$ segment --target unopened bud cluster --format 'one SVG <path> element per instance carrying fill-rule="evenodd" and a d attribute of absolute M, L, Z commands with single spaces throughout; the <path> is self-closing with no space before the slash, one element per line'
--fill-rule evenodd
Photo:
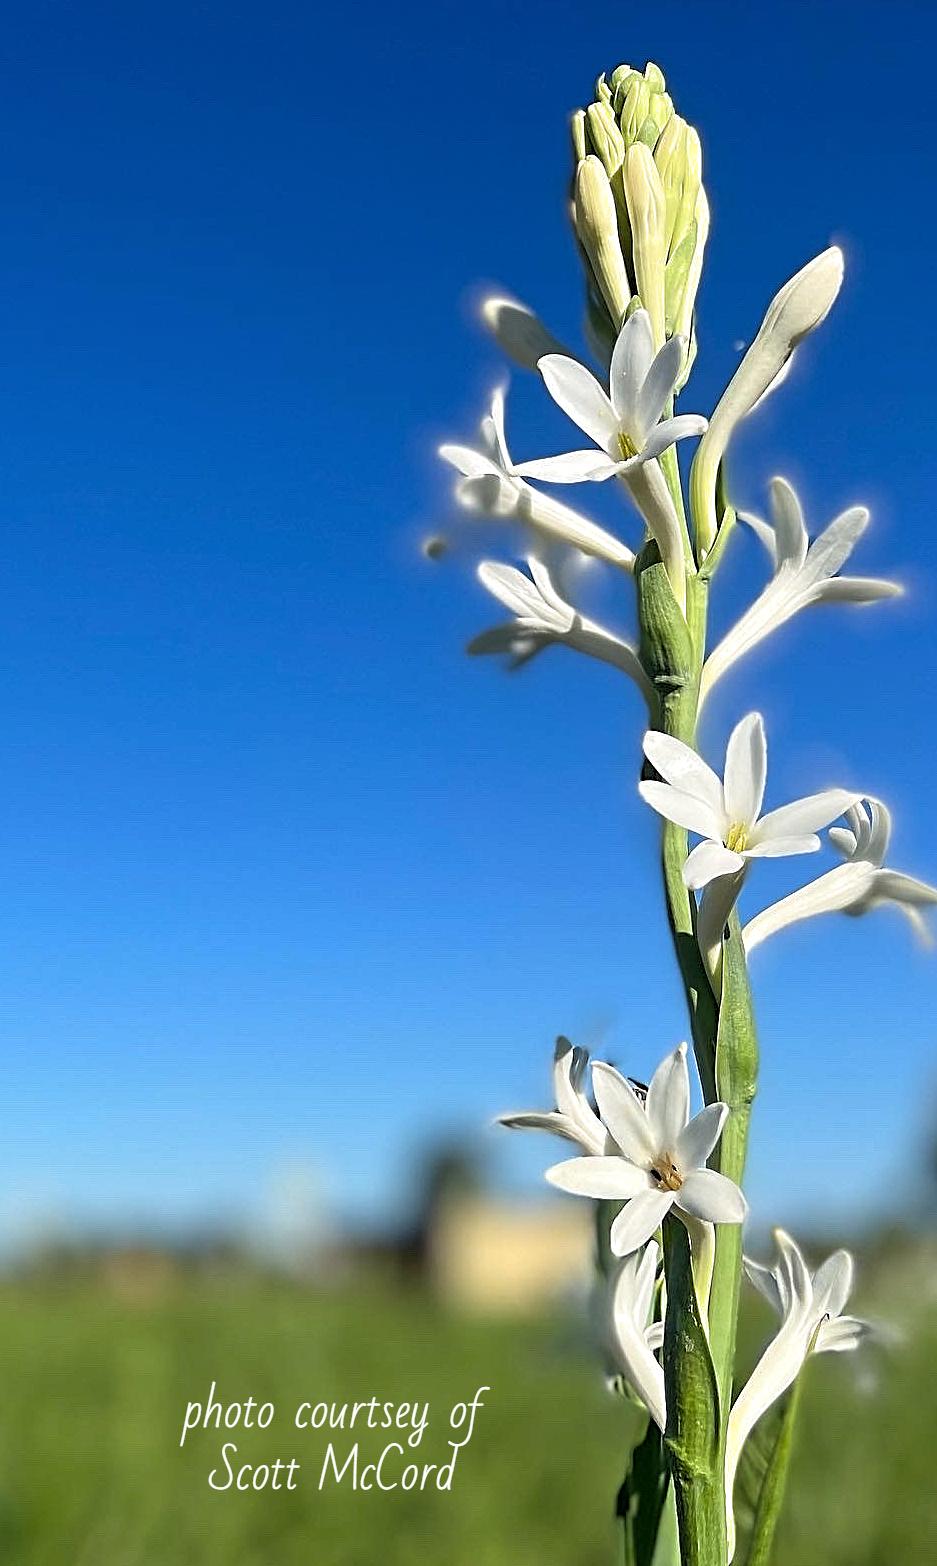
<path fill-rule="evenodd" d="M 675 334 L 692 343 L 694 306 L 710 219 L 703 185 L 699 134 L 675 111 L 660 68 L 649 62 L 643 73 L 623 64 L 596 82 L 595 101 L 572 117 L 572 138 L 576 161 L 572 209 L 573 223 L 587 269 L 588 324 L 594 344 L 607 355 L 627 315 L 641 306 L 649 312 L 656 347 Z M 683 379 L 692 360 L 692 346 Z"/>

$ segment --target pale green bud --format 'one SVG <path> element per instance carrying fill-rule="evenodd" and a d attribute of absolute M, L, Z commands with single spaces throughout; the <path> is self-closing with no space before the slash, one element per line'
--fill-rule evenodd
<path fill-rule="evenodd" d="M 666 202 L 665 237 L 668 253 L 673 250 L 673 239 L 678 210 L 682 199 L 684 175 L 686 163 L 685 146 L 688 127 L 680 116 L 674 115 L 665 127 L 653 155 L 660 174 Z"/>
<path fill-rule="evenodd" d="M 597 283 L 608 308 L 616 333 L 632 296 L 619 237 L 616 203 L 605 168 L 598 156 L 590 155 L 577 164 L 574 198 L 574 223 L 577 235 L 591 264 Z"/>
<path fill-rule="evenodd" d="M 586 111 L 587 127 L 591 148 L 601 160 L 610 179 L 617 171 L 623 162 L 625 150 L 624 140 L 610 107 L 604 103 L 593 103 Z"/>
<path fill-rule="evenodd" d="M 606 80 L 604 72 L 596 79 L 595 90 L 595 95 L 597 99 L 611 105 L 612 93 Z"/>
<path fill-rule="evenodd" d="M 674 324 L 674 331 L 678 334 L 693 340 L 693 316 L 710 224 L 710 209 L 705 190 L 701 185 L 698 194 L 694 221 L 695 237 L 694 249 L 683 295 Z M 684 383 L 689 371 L 689 364 L 677 388 L 678 392 Z"/>
<path fill-rule="evenodd" d="M 610 74 L 609 81 L 614 95 L 622 82 L 627 78 L 635 74 L 632 66 L 625 64 L 620 64 Z"/>
<path fill-rule="evenodd" d="M 649 148 L 640 141 L 627 149 L 623 169 L 623 186 L 632 236 L 634 273 L 637 292 L 650 317 L 656 348 L 662 347 L 665 331 L 665 272 L 666 252 L 665 231 L 666 201 L 659 173 Z"/>
<path fill-rule="evenodd" d="M 612 106 L 615 113 L 620 118 L 629 92 L 634 84 L 641 79 L 640 73 L 629 67 L 619 67 L 613 75 L 613 81 L 617 76 L 613 92 Z"/>
<path fill-rule="evenodd" d="M 694 220 L 698 194 L 701 187 L 702 156 L 699 136 L 695 128 L 687 126 L 684 142 L 684 162 L 681 197 L 677 210 L 670 245 L 673 250 L 679 245 Z"/>
<path fill-rule="evenodd" d="M 577 165 L 588 153 L 586 127 L 586 112 L 580 108 L 572 114 L 570 126 L 575 161 Z"/>
<path fill-rule="evenodd" d="M 626 146 L 630 146 L 638 139 L 639 133 L 648 115 L 650 100 L 650 91 L 643 77 L 636 76 L 628 90 L 620 115 L 620 127 Z"/>
<path fill-rule="evenodd" d="M 662 132 L 674 114 L 674 105 L 668 93 L 664 92 L 652 95 L 649 110 L 649 117 L 657 127 L 658 133 Z"/>
<path fill-rule="evenodd" d="M 665 79 L 662 72 L 658 66 L 652 62 L 647 62 L 645 69 L 644 76 L 651 91 L 658 94 L 665 92 Z"/>

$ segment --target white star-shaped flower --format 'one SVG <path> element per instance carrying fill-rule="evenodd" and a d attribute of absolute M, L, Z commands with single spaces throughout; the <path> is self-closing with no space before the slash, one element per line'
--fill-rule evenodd
<path fill-rule="evenodd" d="M 844 602 L 863 605 L 901 594 L 901 586 L 883 579 L 837 575 L 869 523 L 869 511 L 863 507 L 851 507 L 838 516 L 810 543 L 801 504 L 792 486 L 782 478 L 774 478 L 770 486 L 773 526 L 748 513 L 739 513 L 766 546 L 775 570 L 771 582 L 711 653 L 703 668 L 700 697 L 704 697 L 730 666 L 782 624 L 810 604 Z"/>
<path fill-rule="evenodd" d="M 870 797 L 844 811 L 848 826 L 831 828 L 828 837 L 846 861 L 757 914 L 743 929 L 743 942 L 748 953 L 771 935 L 792 924 L 820 914 L 839 911 L 856 917 L 875 909 L 889 904 L 903 912 L 919 935 L 928 942 L 932 939 L 920 909 L 937 904 L 937 888 L 906 874 L 884 867 L 891 834 L 891 816 L 884 804 Z"/>
<path fill-rule="evenodd" d="M 633 568 L 634 552 L 613 535 L 565 505 L 538 491 L 517 473 L 506 442 L 504 389 L 499 387 L 493 392 L 490 410 L 481 420 L 479 448 L 449 443 L 441 445 L 438 453 L 463 476 L 456 487 L 456 498 L 464 508 L 474 513 L 517 522 L 550 541 L 558 541 L 627 570 Z"/>
<path fill-rule="evenodd" d="M 741 1223 L 748 1208 L 737 1184 L 705 1165 L 720 1136 L 730 1110 L 724 1103 L 713 1103 L 689 1120 L 690 1087 L 685 1044 L 681 1044 L 655 1071 L 643 1104 L 630 1082 L 606 1062 L 593 1063 L 593 1085 L 600 1116 L 616 1147 L 612 1153 L 568 1160 L 546 1171 L 547 1181 L 572 1194 L 627 1203 L 611 1224 L 610 1245 L 616 1255 L 625 1255 L 644 1246 L 673 1207 L 706 1223 Z"/>
<path fill-rule="evenodd" d="M 666 1425 L 665 1391 L 663 1370 L 655 1355 L 663 1343 L 663 1321 L 650 1321 L 660 1250 L 653 1239 L 642 1250 L 637 1250 L 617 1261 L 604 1285 L 606 1347 L 618 1372 L 647 1409 L 649 1414 L 663 1432 Z"/>
<path fill-rule="evenodd" d="M 605 1128 L 591 1104 L 583 1087 L 583 1080 L 589 1058 L 587 1050 L 572 1045 L 567 1038 L 561 1036 L 557 1039 L 554 1056 L 553 1078 L 556 1110 L 544 1112 L 533 1111 L 507 1114 L 498 1117 L 500 1123 L 510 1128 L 544 1130 L 558 1135 L 579 1145 L 586 1153 L 603 1154 L 609 1144 L 609 1138 Z"/>
<path fill-rule="evenodd" d="M 694 414 L 681 415 L 658 422 L 682 370 L 686 352 L 686 340 L 676 336 L 668 340 L 655 356 L 650 318 L 645 310 L 637 310 L 622 326 L 611 358 L 608 394 L 590 371 L 578 361 L 562 354 L 547 354 L 537 363 L 545 384 L 555 402 L 595 443 L 595 449 L 578 451 L 517 464 L 516 473 L 557 483 L 603 481 L 615 475 L 625 475 L 657 456 L 679 439 L 701 434 L 706 428 L 706 419 Z"/>
<path fill-rule="evenodd" d="M 469 643 L 468 650 L 471 655 L 508 653 L 513 667 L 518 667 L 549 645 L 564 644 L 607 663 L 625 673 L 633 680 L 652 708 L 656 700 L 653 688 L 633 647 L 625 641 L 579 613 L 559 595 L 545 565 L 534 556 L 527 560 L 529 576 L 514 567 L 497 562 L 482 561 L 477 572 L 480 581 L 493 596 L 513 613 L 515 620 L 482 632 Z"/>
<path fill-rule="evenodd" d="M 851 1351 L 875 1330 L 866 1322 L 842 1314 L 852 1288 L 854 1269 L 853 1257 L 845 1249 L 834 1252 L 812 1275 L 796 1242 L 781 1229 L 774 1230 L 779 1260 L 770 1269 L 745 1258 L 745 1269 L 752 1282 L 780 1315 L 782 1324 L 735 1401 L 728 1420 L 725 1476 L 730 1560 L 734 1546 L 732 1497 L 737 1467 L 746 1438 L 762 1415 L 795 1380 L 810 1353 Z"/>
<path fill-rule="evenodd" d="M 643 781 L 638 785 L 643 798 L 665 818 L 705 839 L 689 854 L 683 868 L 683 880 L 689 888 L 699 889 L 718 877 L 740 873 L 751 858 L 779 857 L 817 851 L 822 846 L 816 833 L 860 799 L 862 795 L 842 789 L 828 789 L 760 815 L 766 782 L 767 752 L 763 720 L 757 712 L 743 718 L 731 733 L 727 748 L 723 781 L 688 744 L 661 733 L 649 730 L 644 739 L 644 753 L 664 781 Z"/>

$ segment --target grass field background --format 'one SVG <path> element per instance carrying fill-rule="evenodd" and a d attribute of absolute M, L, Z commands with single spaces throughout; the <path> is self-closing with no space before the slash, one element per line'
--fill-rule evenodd
<path fill-rule="evenodd" d="M 607 1566 L 618 1559 L 611 1504 L 637 1417 L 606 1393 L 575 1319 L 480 1320 L 447 1315 L 425 1298 L 375 1280 L 336 1294 L 234 1272 L 229 1275 L 171 1281 L 137 1299 L 74 1280 L 7 1284 L 0 1295 L 2 1382 L 0 1454 L 0 1566 L 372 1566 L 408 1566 L 425 1559 L 447 1566 Z M 855 1355 L 813 1361 L 800 1421 L 794 1487 L 778 1548 L 778 1566 L 882 1566 L 933 1560 L 937 1525 L 934 1455 L 937 1450 L 937 1315 L 923 1315 L 902 1346 L 876 1358 L 857 1380 Z M 458 1460 L 451 1493 L 382 1493 L 316 1488 L 326 1438 L 291 1427 L 299 1401 L 429 1400 L 432 1416 L 417 1459 L 441 1460 L 448 1410 L 484 1384 L 491 1386 L 475 1435 Z M 213 1379 L 223 1400 L 273 1399 L 279 1416 L 268 1432 L 191 1435 L 181 1451 L 178 1438 L 187 1401 L 204 1398 Z M 303 1464 L 296 1492 L 212 1493 L 206 1482 L 224 1439 L 236 1439 L 240 1461 L 297 1457 Z M 376 1431 L 362 1436 L 362 1454 L 376 1456 L 389 1436 Z M 766 1322 L 759 1316 L 745 1324 L 752 1355 Z"/>

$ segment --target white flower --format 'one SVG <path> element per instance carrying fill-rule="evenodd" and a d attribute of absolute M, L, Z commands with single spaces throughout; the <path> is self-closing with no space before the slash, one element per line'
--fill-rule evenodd
<path fill-rule="evenodd" d="M 723 782 L 692 748 L 672 737 L 652 730 L 645 735 L 644 753 L 665 781 L 644 781 L 638 785 L 643 798 L 665 818 L 701 836 L 705 840 L 692 850 L 684 864 L 683 879 L 688 888 L 701 888 L 717 877 L 739 874 L 751 858 L 784 856 L 820 850 L 818 832 L 862 797 L 856 793 L 841 789 L 826 790 L 760 815 L 766 780 L 767 753 L 763 721 L 759 713 L 752 713 L 740 721 L 728 739 Z"/>
<path fill-rule="evenodd" d="M 780 1329 L 763 1354 L 733 1406 L 728 1420 L 725 1477 L 730 1560 L 734 1549 L 734 1525 L 732 1499 L 735 1476 L 745 1440 L 761 1416 L 794 1381 L 810 1353 L 849 1351 L 873 1331 L 868 1323 L 842 1313 L 852 1288 L 854 1268 L 852 1255 L 844 1250 L 835 1251 L 812 1276 L 797 1244 L 781 1229 L 774 1230 L 779 1259 L 772 1269 L 745 1259 L 745 1269 L 750 1279 L 783 1319 Z"/>
<path fill-rule="evenodd" d="M 606 1320 L 605 1327 L 606 1347 L 616 1367 L 662 1431 L 666 1424 L 665 1390 L 663 1370 L 654 1353 L 663 1343 L 663 1321 L 649 1321 L 653 1302 L 659 1254 L 658 1245 L 652 1240 L 643 1249 L 632 1252 L 617 1262 L 604 1285 Z"/>
<path fill-rule="evenodd" d="M 840 911 L 855 917 L 890 903 L 904 913 L 920 936 L 931 939 L 920 908 L 937 903 L 937 889 L 911 876 L 883 867 L 891 833 L 891 818 L 886 806 L 871 797 L 846 810 L 847 827 L 831 829 L 828 836 L 847 861 L 757 914 L 743 929 L 743 942 L 748 953 L 770 936 L 789 925 L 820 914 Z"/>
<path fill-rule="evenodd" d="M 464 476 L 456 489 L 457 499 L 467 510 L 519 522 L 550 540 L 557 540 L 628 570 L 633 568 L 634 552 L 607 531 L 552 498 L 542 494 L 518 475 L 507 448 L 504 420 L 504 390 L 498 387 L 493 393 L 490 412 L 482 418 L 480 426 L 480 449 L 446 442 L 439 449 L 439 454 Z"/>
<path fill-rule="evenodd" d="M 720 519 L 716 516 L 716 484 L 718 469 L 735 428 L 780 381 L 787 372 L 792 353 L 802 339 L 824 321 L 842 285 L 844 266 L 842 251 L 834 245 L 816 257 L 784 285 L 769 305 L 764 320 L 711 418 L 708 431 L 699 448 L 691 476 L 691 494 L 700 543 L 705 554 L 712 546 Z"/>
<path fill-rule="evenodd" d="M 499 1116 L 499 1123 L 511 1128 L 544 1130 L 558 1135 L 579 1145 L 586 1153 L 603 1154 L 609 1144 L 608 1133 L 590 1103 L 582 1084 L 589 1057 L 586 1050 L 573 1046 L 567 1038 L 561 1036 L 557 1039 L 554 1056 L 553 1078 L 556 1109 L 548 1112 L 522 1112 Z"/>
<path fill-rule="evenodd" d="M 679 439 L 703 433 L 707 421 L 699 415 L 682 415 L 658 422 L 682 369 L 686 352 L 686 340 L 673 336 L 655 356 L 649 313 L 639 309 L 623 324 L 612 355 L 608 394 L 588 369 L 578 361 L 562 354 L 547 354 L 537 364 L 551 397 L 595 443 L 595 448 L 517 464 L 518 474 L 561 483 L 606 480 L 616 474 L 625 475 L 658 455 Z"/>
<path fill-rule="evenodd" d="M 610 1226 L 610 1245 L 616 1255 L 625 1255 L 645 1245 L 672 1207 L 708 1223 L 741 1223 L 748 1208 L 737 1184 L 705 1165 L 720 1136 L 730 1110 L 724 1103 L 709 1104 L 693 1120 L 689 1119 L 690 1088 L 685 1044 L 681 1044 L 655 1071 L 643 1104 L 629 1081 L 611 1066 L 600 1061 L 593 1064 L 593 1085 L 600 1115 L 617 1148 L 610 1154 L 577 1158 L 555 1165 L 545 1173 L 548 1181 L 566 1192 L 600 1199 L 623 1200 L 626 1204 Z"/>
<path fill-rule="evenodd" d="M 651 706 L 655 700 L 654 691 L 633 648 L 623 640 L 581 615 L 558 594 L 545 564 L 531 556 L 528 560 L 529 577 L 515 567 L 484 560 L 478 567 L 477 575 L 486 589 L 516 616 L 513 621 L 481 633 L 469 644 L 468 651 L 474 655 L 507 652 L 516 668 L 550 644 L 563 643 L 607 663 L 629 675 Z"/>
<path fill-rule="evenodd" d="M 900 585 L 876 578 L 841 577 L 837 574 L 868 525 L 869 513 L 865 507 L 850 507 L 838 517 L 810 544 L 800 502 L 793 488 L 782 478 L 774 478 L 770 486 L 773 526 L 751 515 L 739 513 L 766 546 L 775 569 L 771 582 L 709 656 L 702 672 L 701 700 L 729 667 L 765 637 L 806 606 L 817 603 L 842 602 L 865 604 L 900 594 Z"/>

